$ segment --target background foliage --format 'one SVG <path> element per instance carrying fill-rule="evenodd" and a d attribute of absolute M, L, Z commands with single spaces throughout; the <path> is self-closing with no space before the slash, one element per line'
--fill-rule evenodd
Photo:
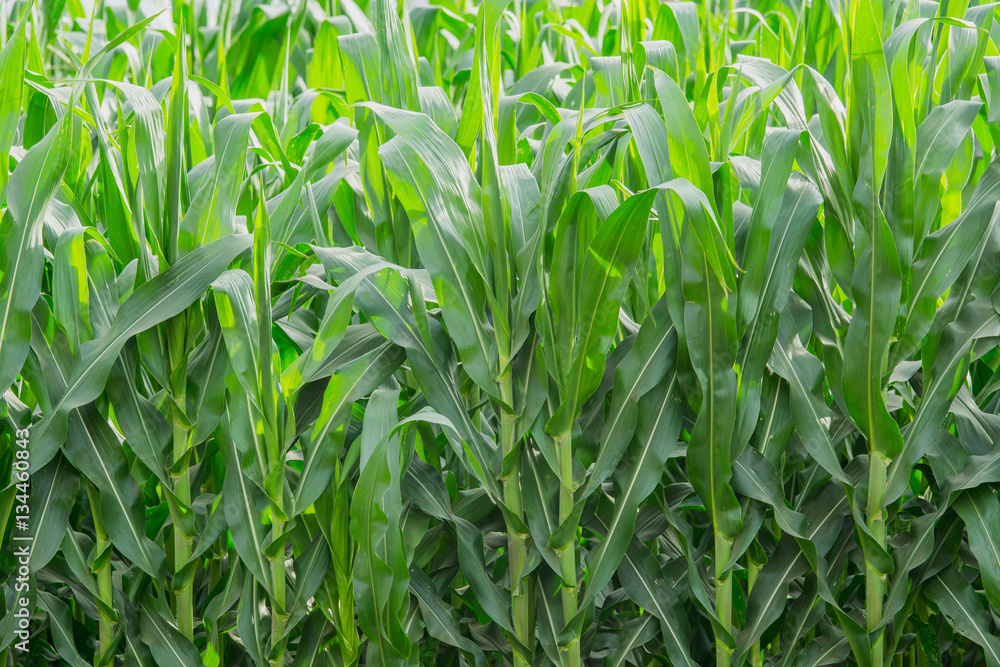
<path fill-rule="evenodd" d="M 0 629 L 5 663 L 88 665 L 710 665 L 1000 665 L 1000 208 L 1000 27 L 996 5 L 957 0 L 696 2 L 486 0 L 472 3 L 326 0 L 208 2 L 7 0 L 0 11 L 0 352 L 4 604 Z M 14 516 L 23 499 L 7 472 L 17 454 L 16 429 L 30 426 L 31 655 L 16 654 Z"/>

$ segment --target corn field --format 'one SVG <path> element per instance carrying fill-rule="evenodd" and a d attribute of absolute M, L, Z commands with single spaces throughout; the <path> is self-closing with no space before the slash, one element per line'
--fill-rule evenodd
<path fill-rule="evenodd" d="M 432 0 L 0 0 L 0 659 L 0 665 L 231 667 L 373 666 L 1000 667 L 1000 5 L 950 0 Z"/>

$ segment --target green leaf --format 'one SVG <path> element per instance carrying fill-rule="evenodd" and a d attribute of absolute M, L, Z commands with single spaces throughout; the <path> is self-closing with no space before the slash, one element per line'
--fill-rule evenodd
<path fill-rule="evenodd" d="M 31 478 L 30 517 L 31 515 L 31 570 L 36 571 L 46 566 L 59 550 L 68 526 L 68 520 L 77 496 L 79 478 L 65 457 L 58 455 Z"/>
<path fill-rule="evenodd" d="M 207 288 L 233 259 L 249 247 L 251 238 L 244 235 L 228 237 L 189 254 L 169 269 L 140 286 L 122 304 L 110 330 L 100 338 L 83 345 L 73 366 L 65 391 L 51 412 L 32 432 L 31 444 L 32 454 L 31 464 L 33 470 L 42 467 L 53 456 L 66 432 L 66 415 L 70 410 L 85 405 L 99 396 L 109 373 L 122 348 L 131 337 L 156 325 L 181 312 L 204 294 Z"/>
<path fill-rule="evenodd" d="M 983 648 L 987 664 L 995 667 L 1000 664 L 1000 639 L 990 634 L 988 616 L 968 582 L 961 577 L 953 567 L 949 567 L 925 584 L 926 596 L 936 604 L 956 631 L 974 642 Z"/>
<path fill-rule="evenodd" d="M 686 249 L 683 270 L 683 285 L 685 300 L 685 329 L 691 361 L 701 387 L 701 402 L 687 452 L 688 473 L 695 490 L 708 510 L 714 529 L 728 539 L 735 538 L 741 523 L 739 506 L 730 486 L 731 469 L 730 450 L 737 396 L 737 381 L 734 366 L 737 346 L 735 308 L 730 302 L 733 298 L 724 290 L 701 247 L 690 240 Z"/>
<path fill-rule="evenodd" d="M 58 190 L 69 162 L 73 131 L 72 115 L 66 112 L 41 141 L 33 146 L 19 163 L 11 177 L 7 191 L 7 211 L 0 220 L 0 289 L 0 388 L 7 389 L 16 378 L 28 352 L 30 333 L 30 312 L 39 296 L 44 264 L 42 241 L 42 222 L 50 203 Z M 5 151 L 0 157 L 6 161 Z M 5 83 L 8 90 L 13 87 Z"/>
<path fill-rule="evenodd" d="M 778 334 L 780 313 L 787 303 L 795 270 L 822 201 L 817 189 L 806 179 L 790 171 L 801 136 L 798 132 L 787 130 L 771 133 L 765 141 L 760 186 L 747 232 L 746 251 L 742 260 L 745 273 L 740 275 L 737 308 L 737 329 L 740 339 L 736 362 L 740 368 L 737 407 L 737 424 L 734 432 L 733 453 L 741 452 L 751 437 L 760 409 L 761 382 Z"/>
<path fill-rule="evenodd" d="M 101 513 L 108 534 L 117 549 L 152 578 L 162 580 L 166 564 L 166 558 L 161 547 L 146 537 L 144 506 L 140 489 L 130 475 L 127 462 L 118 440 L 106 420 L 92 406 L 74 412 L 70 418 L 71 424 L 64 447 L 65 457 L 100 490 Z"/>
<path fill-rule="evenodd" d="M 265 596 L 261 594 L 262 589 L 253 577 L 247 577 L 244 581 L 237 614 L 237 627 L 246 650 L 254 664 L 258 667 L 264 667 L 268 666 L 266 646 L 269 634 L 269 628 L 267 608 L 264 604 Z"/>
<path fill-rule="evenodd" d="M 471 640 L 463 636 L 450 610 L 446 608 L 433 588 L 433 584 L 423 571 L 415 568 L 410 570 L 410 589 L 416 598 L 421 610 L 421 614 L 431 636 L 439 640 L 462 650 L 473 657 L 476 665 L 485 664 L 485 656 L 480 648 Z"/>
<path fill-rule="evenodd" d="M 624 624 L 618 646 L 613 655 L 609 657 L 608 666 L 613 667 L 621 667 L 627 660 L 631 652 L 647 643 L 655 637 L 656 620 L 652 615 L 644 614 Z"/>
<path fill-rule="evenodd" d="M 598 453 L 594 466 L 580 495 L 580 500 L 587 498 L 611 475 L 632 439 L 639 414 L 639 400 L 666 377 L 671 370 L 676 352 L 677 336 L 672 323 L 665 311 L 665 302 L 661 302 L 644 321 L 635 342 L 623 360 L 615 369 L 615 378 L 609 415 L 602 428 Z"/>
<path fill-rule="evenodd" d="M 215 172 L 206 175 L 202 185 L 193 196 L 180 224 L 180 248 L 183 254 L 232 234 L 246 233 L 246 228 L 239 229 L 236 219 L 236 209 L 243 181 L 243 172 L 251 124 L 257 118 L 255 113 L 228 115 L 217 122 L 214 129 L 214 155 L 210 158 Z"/>
<path fill-rule="evenodd" d="M 927 451 L 948 412 L 954 398 L 964 382 L 969 362 L 968 356 L 971 348 L 979 338 L 1000 336 L 1000 319 L 990 299 L 979 299 L 965 306 L 957 319 L 945 328 L 933 361 L 924 378 L 924 390 L 912 422 L 907 427 L 905 435 L 905 446 L 901 456 L 894 461 L 889 468 L 886 487 L 886 502 L 893 502 L 903 494 L 908 483 L 912 467 Z"/>
<path fill-rule="evenodd" d="M 778 337 L 770 359 L 774 372 L 788 382 L 792 420 L 807 450 L 823 469 L 837 479 L 846 483 L 848 479 L 843 473 L 829 432 L 831 416 L 831 411 L 822 398 L 823 367 L 820 361 L 803 347 L 795 330 L 790 311 L 786 310 L 781 315 Z"/>
<path fill-rule="evenodd" d="M 52 628 L 56 650 L 65 663 L 74 667 L 84 667 L 89 665 L 79 653 L 75 645 L 73 627 L 73 620 L 69 606 L 55 596 L 45 591 L 40 591 L 38 598 L 39 605 L 45 610 Z"/>
<path fill-rule="evenodd" d="M 485 251 L 482 227 L 481 193 L 458 147 L 425 115 L 402 112 L 375 105 L 369 105 L 397 134 L 397 138 L 381 146 L 379 153 L 395 192 L 405 206 L 420 259 L 430 272 L 437 298 L 466 370 L 482 390 L 498 399 L 496 380 L 497 364 L 494 334 L 486 319 L 485 310 L 488 271 L 482 257 Z"/>
<path fill-rule="evenodd" d="M 218 317 L 230 362 L 244 391 L 249 395 L 259 409 L 263 409 L 259 375 L 263 362 L 261 356 L 270 357 L 270 350 L 261 350 L 257 339 L 258 325 L 254 292 L 254 281 L 246 271 L 234 269 L 225 271 L 212 283 Z"/>
<path fill-rule="evenodd" d="M 669 656 L 673 662 L 679 665 L 694 665 L 690 658 L 690 632 L 688 619 L 673 590 L 669 587 L 661 569 L 647 547 L 641 544 L 633 536 L 617 572 L 623 587 L 636 602 L 659 620 L 663 639 Z"/>
<path fill-rule="evenodd" d="M 371 640 L 366 655 L 368 663 L 384 665 L 402 664 L 411 647 L 402 625 L 402 605 L 409 576 L 401 549 L 399 525 L 389 521 L 389 514 L 399 499 L 399 438 L 395 433 L 398 389 L 380 389 L 374 393 L 366 415 L 364 429 L 373 448 L 367 451 L 362 447 L 359 478 L 351 508 L 351 533 L 358 545 L 354 571 L 354 586 L 360 627 Z"/>
<path fill-rule="evenodd" d="M 167 452 L 170 445 L 171 431 L 166 419 L 156 406 L 140 394 L 135 384 L 135 355 L 126 353 L 121 356 L 110 374 L 107 388 L 109 397 L 115 409 L 115 415 L 119 426 L 133 452 L 153 473 L 166 488 L 170 488 L 167 472 Z"/>
<path fill-rule="evenodd" d="M 298 483 L 293 493 L 295 514 L 303 512 L 322 494 L 333 474 L 347 433 L 352 405 L 368 395 L 390 377 L 404 359 L 403 348 L 387 343 L 372 351 L 346 364 L 333 373 L 324 391 L 322 408 L 315 422 L 307 444 Z"/>
<path fill-rule="evenodd" d="M 619 308 L 637 262 L 644 230 L 655 191 L 648 190 L 628 198 L 602 223 L 588 249 L 582 270 L 582 281 L 579 292 L 578 329 L 573 345 L 572 362 L 564 382 L 564 400 L 545 429 L 551 434 L 565 432 L 576 410 L 595 390 L 603 374 L 604 362 L 617 328 Z"/>
<path fill-rule="evenodd" d="M 614 508 L 602 542 L 587 553 L 586 562 L 588 573 L 587 585 L 579 604 L 584 608 L 610 580 L 619 565 L 634 534 L 637 512 L 640 505 L 654 490 L 661 477 L 667 458 L 673 450 L 681 431 L 680 390 L 674 373 L 669 373 L 656 388 L 638 401 L 641 416 L 628 462 L 618 468 L 614 477 Z M 667 351 L 668 358 L 674 355 Z"/>
<path fill-rule="evenodd" d="M 919 250 L 913 269 L 907 319 L 899 347 L 893 351 L 893 359 L 902 359 L 918 346 L 920 341 L 930 328 L 936 309 L 936 302 L 954 283 L 969 262 L 997 214 L 995 208 L 1000 198 L 1000 163 L 992 163 L 984 173 L 967 207 L 958 219 L 927 236 Z"/>
<path fill-rule="evenodd" d="M 24 10 L 14 29 L 13 34 L 7 37 L 0 54 L 0 119 L 0 201 L 6 193 L 9 177 L 9 157 L 21 111 L 23 86 L 24 66 L 26 51 L 26 27 L 30 12 Z"/>
<path fill-rule="evenodd" d="M 266 531 L 263 522 L 267 501 L 263 491 L 244 474 L 241 468 L 239 453 L 231 437 L 225 433 L 226 426 L 224 421 L 221 452 L 226 465 L 226 473 L 223 503 L 226 517 L 232 536 L 233 543 L 242 562 L 252 574 L 261 587 L 266 591 L 270 591 L 270 567 L 264 552 Z"/>

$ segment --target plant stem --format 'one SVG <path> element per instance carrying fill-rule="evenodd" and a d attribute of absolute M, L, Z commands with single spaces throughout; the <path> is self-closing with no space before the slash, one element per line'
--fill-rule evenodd
<path fill-rule="evenodd" d="M 731 550 L 731 541 L 724 537 L 721 532 L 715 531 L 715 538 L 716 611 L 720 622 L 725 629 L 732 630 L 732 600 L 733 596 L 731 570 L 727 568 Z M 729 667 L 731 660 L 731 651 L 721 639 L 716 638 L 716 667 Z"/>
<path fill-rule="evenodd" d="M 271 640 L 274 657 L 269 661 L 272 666 L 277 667 L 284 664 L 284 650 L 273 651 L 280 641 L 283 648 L 286 638 L 284 638 L 287 617 L 286 606 L 286 552 L 287 540 L 284 534 L 286 521 L 272 511 L 272 541 L 280 539 L 280 545 L 271 559 L 272 600 L 272 627 Z M 276 488 L 277 492 L 272 494 L 272 500 L 277 506 L 277 510 L 283 513 L 283 507 L 281 491 L 284 487 L 284 469 L 281 450 L 276 437 L 269 448 L 270 464 L 271 470 L 282 470 L 277 476 Z"/>
<path fill-rule="evenodd" d="M 187 373 L 186 368 L 186 316 L 182 314 L 167 322 L 167 336 L 173 399 L 173 463 L 184 459 L 188 452 L 189 443 L 188 432 L 185 423 Z M 174 495 L 177 501 L 177 514 L 173 517 L 174 561 L 174 573 L 178 576 L 190 558 L 192 538 L 184 534 L 182 516 L 191 503 L 190 467 L 186 466 L 176 474 L 174 485 Z M 189 580 L 175 593 L 175 612 L 180 632 L 189 639 L 194 638 L 193 580 Z"/>
<path fill-rule="evenodd" d="M 761 570 L 761 564 L 758 564 L 753 558 L 748 555 L 747 562 L 748 586 L 748 595 L 752 591 Z M 762 663 L 762 658 L 759 638 L 751 646 L 749 653 L 749 662 L 752 667 L 761 667 Z"/>
<path fill-rule="evenodd" d="M 105 549 L 109 548 L 108 541 L 108 535 L 104 526 L 98 493 L 91 483 L 87 481 L 87 490 L 94 522 L 96 543 L 95 548 L 96 552 L 104 561 L 97 573 L 99 595 L 102 602 L 110 609 L 113 604 L 112 572 L 110 559 L 103 557 Z M 111 658 L 110 662 L 113 663 L 113 655 L 109 655 L 114 645 L 115 635 L 115 624 L 102 605 L 99 609 L 99 650 L 94 662 L 97 666 L 110 663 L 102 659 L 107 656 Z"/>
<path fill-rule="evenodd" d="M 355 611 L 353 587 L 353 582 L 337 572 L 340 620 L 339 637 L 343 664 L 352 664 L 358 656 L 358 637 L 355 622 Z"/>
<path fill-rule="evenodd" d="M 271 228 L 264 201 L 264 184 L 262 179 L 260 183 L 258 207 L 253 231 L 253 272 L 257 319 L 257 345 L 261 353 L 258 374 L 258 395 L 263 414 L 264 440 L 266 448 L 268 470 L 262 472 L 267 480 L 265 489 L 271 501 L 272 544 L 276 545 L 271 558 L 272 604 L 271 665 L 284 665 L 287 614 L 286 603 L 286 556 L 287 538 L 284 534 L 287 519 L 283 502 L 285 486 L 285 444 L 283 439 L 284 427 L 294 431 L 294 413 L 285 413 L 285 424 L 279 422 L 278 397 L 278 382 L 275 376 L 272 354 L 270 270 L 271 266 Z"/>
<path fill-rule="evenodd" d="M 566 484 L 572 484 L 573 471 L 572 432 L 571 428 L 555 437 L 555 444 L 560 470 L 559 522 L 561 526 L 571 514 L 574 506 L 574 489 Z M 576 542 L 575 535 L 559 553 L 560 573 L 562 580 L 561 596 L 564 621 L 568 623 L 577 613 L 578 589 L 576 574 Z M 580 639 L 577 635 L 563 650 L 566 655 L 566 663 L 571 667 L 581 666 Z"/>
<path fill-rule="evenodd" d="M 280 642 L 285 630 L 286 587 L 285 564 L 285 552 L 283 547 L 271 562 L 272 572 L 272 585 L 276 606 L 272 613 L 272 642 Z M 273 528 L 276 538 L 284 531 L 284 521 L 276 520 L 273 524 Z M 272 665 L 284 665 L 284 652 L 280 652 L 272 661 Z"/>
<path fill-rule="evenodd" d="M 527 536 L 523 534 L 514 526 L 507 525 L 509 571 L 512 601 L 512 609 L 515 634 L 518 642 L 531 651 L 534 643 L 533 637 L 532 606 L 534 595 L 532 583 L 529 578 L 521 579 L 527 558 Z M 519 519 L 524 520 L 522 496 L 520 485 L 519 459 L 514 456 L 509 473 L 503 481 L 504 487 L 504 501 L 509 511 Z M 500 416 L 501 422 L 501 442 L 504 459 L 516 448 L 516 416 L 503 409 Z M 501 398 L 506 405 L 513 405 L 512 379 L 509 373 L 500 382 Z M 514 667 L 527 667 L 532 664 L 533 655 L 526 655 L 516 646 L 514 652 Z M 502 359 L 503 368 L 508 364 Z"/>
<path fill-rule="evenodd" d="M 193 639 L 193 582 L 187 582 L 175 593 L 176 613 L 179 629 L 188 639 Z M 191 557 L 191 539 L 184 535 L 175 516 L 174 531 L 174 554 L 175 574 L 180 574 L 181 570 Z M 179 472 L 174 488 L 174 493 L 180 505 L 189 506 L 191 498 L 189 469 Z M 180 424 L 175 415 L 174 426 L 174 456 L 175 460 L 185 456 L 187 445 L 187 439 L 185 429 Z"/>
<path fill-rule="evenodd" d="M 866 509 L 868 528 L 881 547 L 886 547 L 885 521 L 883 503 L 886 482 L 887 460 L 880 452 L 872 452 L 870 458 L 868 500 Z M 884 578 L 871 563 L 866 563 L 866 606 L 867 628 L 869 633 L 874 632 L 881 620 L 885 582 Z M 884 659 L 884 630 L 880 630 L 872 641 L 870 662 L 872 667 L 883 667 Z"/>
<path fill-rule="evenodd" d="M 224 535 L 217 539 L 210 552 L 209 575 L 209 590 L 215 590 L 216 586 L 222 582 L 223 575 L 219 553 L 225 553 L 227 544 L 227 537 Z M 218 662 L 216 667 L 224 667 L 225 661 L 224 637 L 225 633 L 219 632 L 217 627 L 215 632 L 206 633 L 206 640 L 214 651 Z M 218 472 L 213 464 L 211 469 L 207 476 L 208 482 L 207 491 L 214 494 L 221 493 L 217 486 L 217 476 Z M 220 505 L 217 510 L 223 509 Z"/>
<path fill-rule="evenodd" d="M 358 651 L 358 637 L 355 621 L 355 602 L 353 586 L 353 572 L 351 567 L 355 545 L 352 541 L 349 528 L 350 516 L 350 501 L 346 485 L 340 486 L 337 481 L 342 473 L 338 464 L 334 477 L 334 504 L 331 517 L 332 533 L 337 536 L 332 545 L 332 566 L 335 573 L 337 596 L 337 612 L 339 620 L 336 628 L 342 663 L 348 665 L 354 664 Z"/>
<path fill-rule="evenodd" d="M 272 649 L 280 642 L 283 647 L 286 640 L 284 637 L 287 617 L 286 604 L 286 552 L 287 540 L 284 535 L 286 520 L 272 511 L 272 541 L 279 540 L 280 544 L 271 560 L 271 568 L 273 603 L 272 608 L 272 633 L 271 637 Z M 272 501 L 276 506 L 278 513 L 284 514 L 282 495 L 285 483 L 283 452 L 276 429 L 272 427 L 269 431 L 268 445 L 269 465 L 271 471 L 278 471 L 271 493 Z M 276 406 L 271 402 L 265 402 L 265 419 L 268 423 L 276 425 Z M 267 360 L 262 365 L 262 394 L 265 387 L 269 387 L 271 380 L 270 367 Z M 284 650 L 274 651 L 274 658 L 269 662 L 276 667 L 284 664 Z M 264 340 L 262 334 L 260 343 L 262 349 L 269 349 L 270 340 Z"/>

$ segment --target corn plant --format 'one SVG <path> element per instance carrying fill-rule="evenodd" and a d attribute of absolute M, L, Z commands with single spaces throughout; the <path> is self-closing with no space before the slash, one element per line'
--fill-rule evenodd
<path fill-rule="evenodd" d="M 1000 161 L 1000 15 L 995 4 L 914 0 L 663 2 L 390 2 L 386 0 L 130 3 L 8 0 L 0 5 L 0 498 L 3 664 L 136 665 L 561 665 L 762 667 L 1000 665 Z"/>

